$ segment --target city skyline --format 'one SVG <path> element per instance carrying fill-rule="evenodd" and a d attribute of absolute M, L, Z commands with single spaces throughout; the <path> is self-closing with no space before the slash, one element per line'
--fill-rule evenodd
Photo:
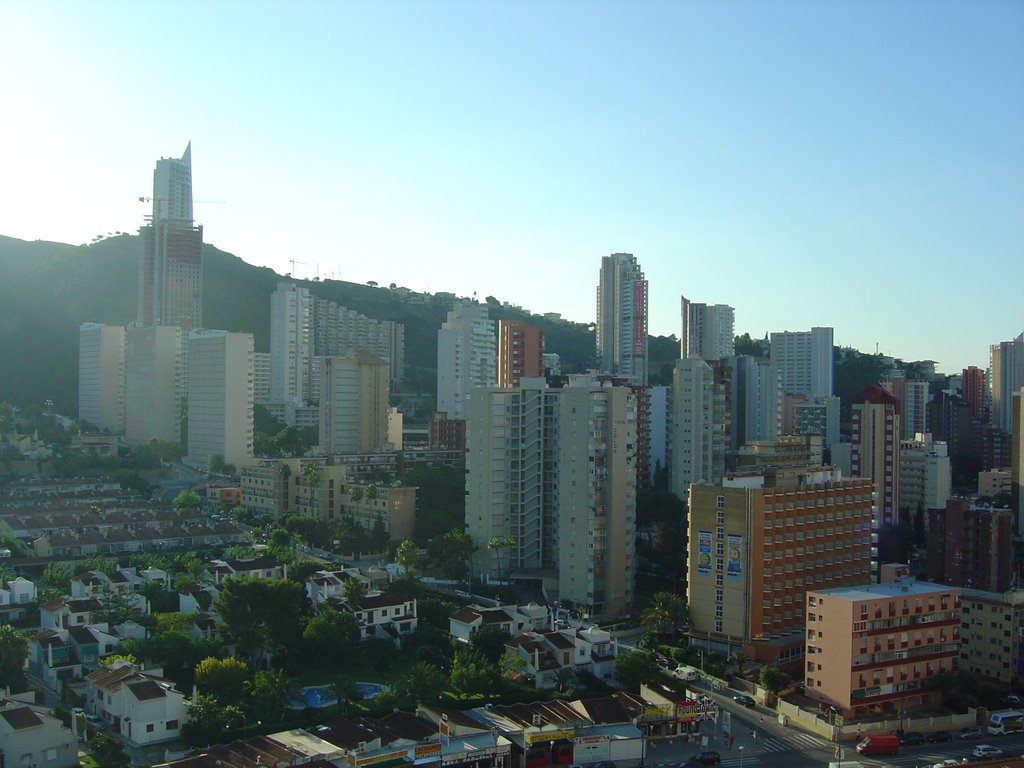
<path fill-rule="evenodd" d="M 176 156 L 192 141 L 196 223 L 204 227 L 204 240 L 247 261 L 284 273 L 485 296 L 591 323 L 601 258 L 616 251 L 635 254 L 650 284 L 650 333 L 680 335 L 680 295 L 733 306 L 738 334 L 834 327 L 836 344 L 908 359 L 934 359 L 947 374 L 972 364 L 987 368 L 988 345 L 1015 338 L 1023 329 L 1018 297 L 1024 269 L 1024 55 L 1024 6 L 993 0 L 928 4 L 692 3 L 670 4 L 311 4 L 292 9 L 234 3 L 166 5 L 11 3 L 0 9 L 8 39 L 0 58 L 13 77 L 7 98 L 11 152 L 0 199 L 0 235 L 76 243 L 113 231 L 135 232 L 144 220 L 154 158 Z M 187 36 L 163 34 L 202 8 Z M 174 61 L 173 73 L 161 75 L 153 62 Z M 162 81 L 160 99 L 138 99 Z M 966 311 L 973 301 L 984 301 L 984 312 Z"/>

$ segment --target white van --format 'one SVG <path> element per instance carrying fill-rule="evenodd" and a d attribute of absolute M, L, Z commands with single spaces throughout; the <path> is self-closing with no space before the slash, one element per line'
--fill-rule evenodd
<path fill-rule="evenodd" d="M 671 673 L 677 678 L 687 681 L 695 680 L 699 678 L 699 673 L 695 668 L 685 665 L 680 665 Z"/>

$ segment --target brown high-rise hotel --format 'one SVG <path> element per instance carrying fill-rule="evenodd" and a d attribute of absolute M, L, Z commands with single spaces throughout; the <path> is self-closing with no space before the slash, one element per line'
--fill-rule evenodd
<path fill-rule="evenodd" d="M 756 661 L 785 664 L 799 662 L 804 652 L 804 600 L 806 591 L 869 583 L 871 561 L 872 481 L 865 478 L 844 479 L 835 467 L 772 470 L 726 476 L 721 485 L 692 484 L 689 491 L 688 596 L 691 641 L 699 647 L 725 655 L 739 652 Z"/>

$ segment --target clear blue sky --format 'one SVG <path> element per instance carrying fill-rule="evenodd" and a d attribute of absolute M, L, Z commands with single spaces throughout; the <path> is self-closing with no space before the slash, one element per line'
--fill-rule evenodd
<path fill-rule="evenodd" d="M 142 224 L 156 158 L 179 155 L 191 139 L 195 198 L 197 216 L 208 242 L 260 265 L 297 274 L 497 298 L 591 322 L 600 256 L 617 251 L 635 252 L 651 283 L 651 333 L 679 334 L 679 296 L 735 306 L 738 334 L 834 325 L 836 343 L 913 359 L 934 358 L 945 371 L 986 364 L 988 345 L 1024 331 L 1024 3 L 1019 0 L 604 2 L 69 2 L 2 0 L 0 18 L 4 156 L 0 170 L 0 235 L 77 243 Z"/>

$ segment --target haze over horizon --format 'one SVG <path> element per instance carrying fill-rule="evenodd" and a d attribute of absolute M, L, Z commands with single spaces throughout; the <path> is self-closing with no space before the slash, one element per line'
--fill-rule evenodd
<path fill-rule="evenodd" d="M 650 333 L 679 335 L 679 298 L 735 306 L 737 334 L 834 326 L 836 344 L 913 360 L 934 359 L 945 373 L 987 363 L 988 345 L 1015 337 L 1024 327 L 1024 45 L 1024 5 L 1006 0 L 818 4 L 799 0 L 620 4 L 309 3 L 290 8 L 269 3 L 79 4 L 11 2 L 0 8 L 0 62 L 12 76 L 6 96 L 10 152 L 0 193 L 0 235 L 78 243 L 112 231 L 136 232 L 146 213 L 155 161 L 192 145 L 195 214 L 208 242 L 251 263 L 303 278 L 322 277 L 498 299 L 592 323 L 600 257 L 619 250 L 635 254 L 651 284 Z"/>

